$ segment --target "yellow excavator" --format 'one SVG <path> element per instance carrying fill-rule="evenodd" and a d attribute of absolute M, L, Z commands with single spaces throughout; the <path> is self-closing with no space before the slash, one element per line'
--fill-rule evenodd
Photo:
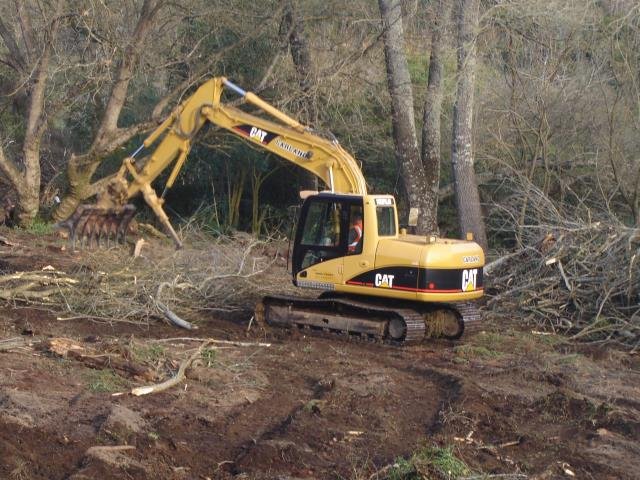
<path fill-rule="evenodd" d="M 253 94 L 242 89 L 223 77 L 215 77 L 203 84 L 174 110 L 122 165 L 93 205 L 81 205 L 70 218 L 58 225 L 69 229 L 72 243 L 78 238 L 123 237 L 136 210 L 129 200 L 140 192 L 179 248 L 182 244 L 163 209 L 164 194 L 173 184 L 188 155 L 196 135 L 204 125 L 210 122 L 311 172 L 324 182 L 328 190 L 320 192 L 300 192 L 304 201 L 300 209 L 291 257 L 293 282 L 297 287 L 318 289 L 324 292 L 317 298 L 273 296 L 263 298 L 255 308 L 255 317 L 261 324 L 328 333 L 355 339 L 400 345 L 421 342 L 427 338 L 442 337 L 457 340 L 466 329 L 478 326 L 480 316 L 472 301 L 483 296 L 483 249 L 470 238 L 458 240 L 408 234 L 399 228 L 395 198 L 391 195 L 370 195 L 358 162 L 333 139 L 321 136 Z M 224 89 L 235 92 L 247 103 L 259 109 L 270 118 L 251 114 L 221 100 Z M 173 164 L 162 196 L 158 196 L 150 183 Z M 152 154 L 137 162 L 135 156 L 159 141 Z"/>

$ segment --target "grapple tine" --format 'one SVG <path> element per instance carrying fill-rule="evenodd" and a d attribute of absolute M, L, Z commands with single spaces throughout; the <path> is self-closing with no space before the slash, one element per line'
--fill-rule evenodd
<path fill-rule="evenodd" d="M 109 209 L 87 205 L 82 205 L 77 208 L 73 215 L 66 220 L 55 225 L 56 228 L 66 228 L 69 232 L 69 239 L 72 250 L 76 250 L 76 245 L 79 240 L 80 248 L 92 248 L 95 244 L 98 248 L 105 244 L 109 249 L 112 237 L 116 245 L 119 241 L 125 242 L 128 227 L 135 214 L 135 206 L 127 204 L 121 207 Z"/>
<path fill-rule="evenodd" d="M 105 224 L 106 236 L 106 244 L 107 248 L 110 248 L 110 244 L 111 236 L 113 228 L 113 215 L 114 215 L 111 211 L 107 216 Z"/>
<path fill-rule="evenodd" d="M 88 215 L 87 220 L 84 225 L 82 230 L 83 238 L 86 239 L 86 245 L 90 250 L 93 246 L 93 230 L 94 226 L 93 213 Z"/>
<path fill-rule="evenodd" d="M 100 215 L 103 211 L 103 209 L 95 208 L 91 207 L 87 209 L 87 216 L 86 220 L 82 226 L 81 232 L 83 241 L 83 247 L 91 248 L 93 247 L 94 237 L 96 229 L 96 215 Z"/>
<path fill-rule="evenodd" d="M 117 232 L 119 220 L 119 216 L 113 211 L 109 218 L 109 230 L 108 239 L 109 241 L 113 240 L 116 245 L 118 244 L 118 232 Z"/>
<path fill-rule="evenodd" d="M 87 209 L 85 209 L 77 220 L 75 225 L 73 228 L 73 235 L 75 240 L 79 235 L 80 239 L 81 248 L 84 248 L 85 238 L 85 230 L 90 219 L 91 212 Z"/>
<path fill-rule="evenodd" d="M 122 242 L 126 244 L 126 238 L 128 227 L 134 216 L 136 210 L 134 205 L 128 204 L 123 207 L 124 210 L 121 215 L 119 224 L 118 229 L 122 235 Z"/>
<path fill-rule="evenodd" d="M 106 217 L 104 216 L 97 216 L 95 220 L 95 231 L 96 245 L 99 249 L 100 248 L 104 231 L 104 225 Z"/>

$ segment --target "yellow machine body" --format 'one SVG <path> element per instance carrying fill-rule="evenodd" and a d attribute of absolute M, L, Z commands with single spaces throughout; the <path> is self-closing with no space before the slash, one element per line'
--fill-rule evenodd
<path fill-rule="evenodd" d="M 351 205 L 362 204 L 363 230 L 360 249 L 356 252 L 349 252 L 344 245 L 335 252 L 322 256 L 324 246 L 317 246 L 315 261 L 304 261 L 296 251 L 304 241 L 304 225 L 300 228 L 296 237 L 293 257 L 294 283 L 300 287 L 410 301 L 447 303 L 473 300 L 483 296 L 482 268 L 485 260 L 482 248 L 476 242 L 403 234 L 398 227 L 395 202 L 392 196 L 382 195 L 345 196 L 323 193 L 315 199 L 324 202 L 347 202 Z M 301 215 L 301 223 L 310 214 L 304 208 Z M 386 228 L 379 228 L 379 222 L 385 222 Z M 388 226 L 392 217 L 393 227 Z M 328 247 L 324 253 L 330 253 Z M 341 228 L 346 228 L 346 221 Z"/>

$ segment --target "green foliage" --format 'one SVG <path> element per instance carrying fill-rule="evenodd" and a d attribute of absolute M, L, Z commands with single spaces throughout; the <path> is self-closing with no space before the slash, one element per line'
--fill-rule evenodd
<path fill-rule="evenodd" d="M 407 60 L 412 83 L 425 87 L 428 81 L 429 59 L 427 52 L 421 52 L 414 55 L 407 55 Z"/>
<path fill-rule="evenodd" d="M 207 348 L 202 351 L 201 359 L 202 358 L 205 367 L 210 368 L 214 367 L 216 363 L 216 357 L 217 353 L 215 349 L 213 348 Z"/>
<path fill-rule="evenodd" d="M 410 460 L 400 457 L 394 463 L 393 468 L 389 471 L 388 478 L 390 480 L 419 480 L 420 477 L 416 471 L 414 464 Z"/>
<path fill-rule="evenodd" d="M 43 236 L 44 235 L 48 235 L 52 233 L 53 229 L 52 224 L 44 220 L 37 216 L 27 228 L 27 231 L 35 235 Z"/>
<path fill-rule="evenodd" d="M 87 386 L 90 391 L 95 393 L 114 392 L 128 388 L 128 382 L 118 375 L 111 369 L 105 369 L 103 370 L 92 370 L 87 373 L 86 378 Z"/>
<path fill-rule="evenodd" d="M 162 360 L 166 357 L 166 350 L 163 346 L 156 344 L 136 344 L 132 346 L 131 350 L 136 361 L 145 363 L 154 364 Z"/>
<path fill-rule="evenodd" d="M 470 473 L 470 470 L 464 462 L 455 456 L 452 445 L 443 448 L 437 447 L 426 447 L 419 451 L 414 456 L 414 463 L 429 466 L 436 470 L 440 474 L 446 478 L 455 479 Z"/>
<path fill-rule="evenodd" d="M 455 456 L 452 446 L 442 447 L 431 446 L 425 445 L 419 449 L 408 459 L 402 458 L 398 458 L 394 464 L 388 475 L 389 480 L 429 480 L 434 473 L 439 478 L 450 480 L 454 480 L 470 474 L 471 470 L 464 462 Z"/>

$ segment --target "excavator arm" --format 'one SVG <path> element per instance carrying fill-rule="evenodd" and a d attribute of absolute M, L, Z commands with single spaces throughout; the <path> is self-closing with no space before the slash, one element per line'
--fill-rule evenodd
<path fill-rule="evenodd" d="M 246 92 L 223 77 L 214 77 L 203 84 L 183 102 L 146 138 L 141 146 L 130 156 L 124 159 L 122 166 L 98 198 L 96 206 L 83 205 L 67 220 L 59 225 L 70 229 L 72 241 L 77 237 L 100 237 L 114 233 L 123 235 L 132 215 L 132 207 L 124 204 L 140 192 L 156 214 L 179 248 L 182 244 L 162 207 L 164 194 L 174 183 L 191 149 L 195 137 L 205 124 L 211 123 L 227 130 L 311 172 L 322 180 L 332 192 L 360 194 L 365 195 L 367 191 L 366 181 L 356 160 L 340 146 L 336 139 L 329 140 L 314 133 L 308 128 L 250 92 Z M 270 118 L 264 118 L 243 111 L 220 100 L 225 88 L 241 96 L 245 102 L 258 108 Z M 173 166 L 162 195 L 158 197 L 151 183 L 172 164 Z M 157 146 L 150 156 L 138 161 L 134 158 L 157 142 Z"/>

